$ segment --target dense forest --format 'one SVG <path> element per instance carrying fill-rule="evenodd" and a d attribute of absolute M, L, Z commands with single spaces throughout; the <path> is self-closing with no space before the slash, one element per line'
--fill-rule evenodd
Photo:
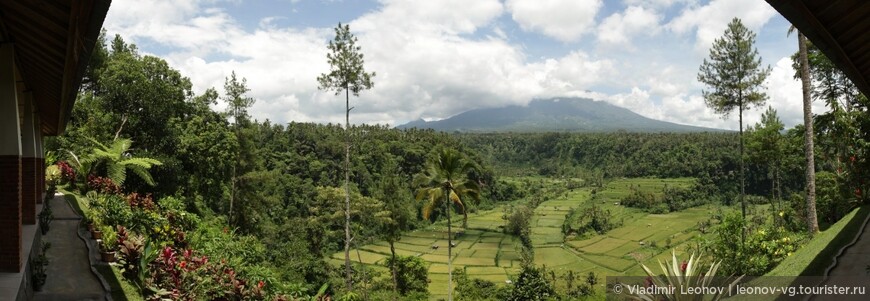
<path fill-rule="evenodd" d="M 176 209 L 196 214 L 199 226 L 179 226 L 177 235 L 184 236 L 184 231 L 197 232 L 190 240 L 172 238 L 167 242 L 214 258 L 228 257 L 247 278 L 268 280 L 270 292 L 313 293 L 323 284 L 340 280 L 340 271 L 327 261 L 329 255 L 342 249 L 344 243 L 342 209 L 335 200 L 343 196 L 342 186 L 345 130 L 336 124 L 293 123 L 281 125 L 251 119 L 246 110 L 254 100 L 246 96 L 246 81 L 233 75 L 227 79 L 222 95 L 212 88 L 201 95 L 193 95 L 190 81 L 159 58 L 139 54 L 135 46 L 116 38 L 96 51 L 66 133 L 50 142 L 48 147 L 64 162 L 68 183 L 77 183 L 82 190 L 104 191 L 107 185 L 116 184 L 119 196 L 145 195 L 148 200 L 174 199 L 184 205 Z M 351 187 L 354 211 L 354 245 L 360 245 L 382 237 L 384 230 L 366 219 L 386 209 L 403 212 L 393 217 L 408 220 L 397 224 L 401 230 L 409 230 L 429 224 L 421 216 L 422 202 L 414 202 L 410 179 L 424 169 L 425 162 L 439 149 L 449 147 L 467 155 L 475 168 L 469 176 L 485 185 L 479 202 L 484 204 L 512 199 L 512 195 L 500 193 L 497 198 L 490 192 L 498 181 L 480 159 L 451 136 L 430 130 L 397 130 L 378 125 L 352 126 Z M 98 150 L 114 151 L 123 156 L 152 159 L 160 163 L 150 166 L 149 177 L 130 176 L 122 183 L 111 183 L 109 166 L 93 156 Z M 133 221 L 111 221 L 111 226 L 156 222 L 140 221 L 134 207 L 128 214 Z M 220 100 L 230 103 L 231 109 L 221 113 L 211 108 Z M 443 208 L 437 206 L 429 217 L 434 221 L 443 215 Z M 115 141 L 128 141 L 126 147 L 115 148 Z M 342 288 L 339 281 L 329 288 Z M 154 240 L 161 237 L 152 232 Z M 210 236 L 225 237 L 225 241 Z"/>
<path fill-rule="evenodd" d="M 196 96 L 190 80 L 159 58 L 143 54 L 118 36 L 109 41 L 103 34 L 93 54 L 66 133 L 46 143 L 60 171 L 59 182 L 67 189 L 91 200 L 94 220 L 117 244 L 124 276 L 149 298 L 245 300 L 266 298 L 280 300 L 313 298 L 327 294 L 352 299 L 364 293 L 366 298 L 387 299 L 395 292 L 408 299 L 427 298 L 426 263 L 414 256 L 391 257 L 392 276 L 382 277 L 355 264 L 352 282 L 366 289 L 345 290 L 345 271 L 329 257 L 345 249 L 344 197 L 351 199 L 352 248 L 379 241 L 397 242 L 403 232 L 424 228 L 457 213 L 465 229 L 468 213 L 502 204 L 520 204 L 511 216 L 505 213 L 505 232 L 519 237 L 524 249 L 531 249 L 528 221 L 536 205 L 579 187 L 602 189 L 608 181 L 621 178 L 691 178 L 690 187 L 668 187 L 655 195 L 633 188 L 623 205 L 656 213 L 675 212 L 703 204 L 733 205 L 740 192 L 738 133 L 539 133 L 449 134 L 430 130 L 394 129 L 384 125 L 351 125 L 300 123 L 279 124 L 253 119 L 247 111 L 253 103 L 244 75 L 231 74 L 222 89 L 210 89 Z M 822 64 L 819 51 L 812 51 L 817 73 L 832 74 L 815 82 L 816 97 L 828 97 L 831 111 L 816 117 L 818 215 L 824 224 L 832 224 L 857 205 L 865 202 L 870 126 L 866 96 L 840 93 L 844 80 Z M 785 199 L 794 217 L 789 231 L 801 231 L 805 222 L 800 214 L 804 184 L 804 126 L 786 129 L 770 107 L 759 124 L 749 126 L 743 136 L 746 146 L 746 192 L 753 203 L 763 204 Z M 521 300 L 529 296 L 558 295 L 553 284 L 546 284 L 546 270 L 523 264 L 513 290 L 501 289 L 456 271 L 457 291 L 467 299 L 486 297 L 485 288 L 503 299 Z M 432 162 L 444 164 L 445 157 L 455 161 L 457 181 L 476 198 L 453 199 L 453 193 L 423 195 L 421 188 L 413 179 L 439 176 Z M 594 207 L 570 212 L 563 228 L 565 236 L 590 231 L 605 232 L 616 227 L 605 210 Z M 534 181 L 506 179 L 531 176 L 570 180 L 567 186 L 545 189 Z M 349 196 L 343 188 L 346 138 L 350 140 Z M 746 222 L 735 217 L 720 218 L 725 227 Z M 443 208 L 434 196 L 451 200 Z M 219 101 L 228 104 L 225 111 L 215 110 Z M 598 281 L 591 275 L 586 291 Z M 190 288 L 195 281 L 207 284 Z"/>

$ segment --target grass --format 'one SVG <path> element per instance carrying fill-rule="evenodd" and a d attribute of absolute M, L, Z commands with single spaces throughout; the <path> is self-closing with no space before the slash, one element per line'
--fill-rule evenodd
<path fill-rule="evenodd" d="M 64 197 L 77 213 L 82 216 L 90 215 L 89 201 L 85 198 L 68 191 L 61 187 L 58 187 L 58 191 L 64 194 Z"/>
<path fill-rule="evenodd" d="M 94 266 L 100 274 L 106 281 L 109 285 L 111 290 L 111 295 L 113 300 L 125 301 L 144 300 L 139 291 L 136 287 L 127 281 L 122 280 L 120 271 L 116 266 L 102 265 Z"/>
<path fill-rule="evenodd" d="M 822 276 L 828 266 L 833 262 L 833 258 L 842 247 L 851 242 L 854 237 L 860 230 L 865 219 L 870 212 L 870 206 L 864 206 L 855 209 L 829 228 L 815 235 L 811 240 L 789 257 L 784 260 L 775 268 L 765 276 Z"/>
<path fill-rule="evenodd" d="M 693 183 L 694 179 L 623 179 L 612 181 L 605 187 L 596 189 L 595 205 L 612 212 L 617 220 L 621 220 L 623 225 L 605 234 L 565 241 L 561 229 L 569 209 L 592 205 L 592 188 L 575 189 L 540 204 L 535 210 L 530 222 L 536 265 L 545 266 L 560 276 L 570 270 L 576 274 L 594 272 L 602 279 L 607 276 L 634 275 L 644 275 L 639 263 L 643 262 L 648 266 L 658 266 L 656 259 L 670 259 L 671 250 L 676 250 L 678 256 L 685 253 L 686 243 L 698 235 L 695 227 L 699 221 L 705 221 L 716 208 L 712 206 L 703 206 L 663 215 L 653 215 L 634 208 L 627 208 L 617 203 L 630 193 L 630 187 L 658 194 L 666 186 L 687 187 Z M 469 214 L 468 228 L 453 241 L 457 244 L 453 251 L 453 269 L 466 268 L 470 277 L 489 280 L 501 285 L 512 275 L 517 275 L 520 266 L 519 241 L 516 237 L 501 232 L 503 207 L 499 206 L 491 210 L 483 210 Z M 416 255 L 429 262 L 430 299 L 446 298 L 447 258 L 446 226 L 443 222 L 434 224 L 426 229 L 406 233 L 395 246 L 398 254 Z M 379 264 L 378 258 L 389 256 L 389 249 L 385 243 L 379 242 L 361 247 L 364 257 L 362 261 L 368 264 Z M 544 179 L 545 185 L 564 185 L 564 181 Z M 460 221 L 456 221 L 454 230 L 462 231 Z M 656 242 L 657 247 L 649 247 L 652 241 Z M 666 248 L 668 238 L 672 243 Z M 351 261 L 358 261 L 355 255 Z"/>
<path fill-rule="evenodd" d="M 108 284 L 111 291 L 112 300 L 127 300 L 132 301 L 145 300 L 140 293 L 139 289 L 129 282 L 123 279 L 120 271 L 116 266 L 106 265 L 94 265 L 97 271 Z M 57 189 L 64 194 L 64 197 L 77 213 L 80 215 L 90 214 L 90 209 L 87 203 L 88 199 L 68 191 L 60 187 Z"/>

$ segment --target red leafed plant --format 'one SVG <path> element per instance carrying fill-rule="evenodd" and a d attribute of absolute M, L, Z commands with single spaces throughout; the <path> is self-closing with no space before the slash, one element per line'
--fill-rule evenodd
<path fill-rule="evenodd" d="M 131 208 L 138 208 L 148 210 L 154 210 L 156 205 L 155 204 L 150 193 L 148 194 L 141 194 L 134 192 L 127 196 L 126 200 Z"/>
<path fill-rule="evenodd" d="M 76 172 L 75 171 L 70 165 L 67 161 L 59 161 L 57 164 L 61 172 L 62 178 L 68 182 L 69 183 L 75 183 L 76 176 Z"/>
<path fill-rule="evenodd" d="M 120 187 L 116 184 L 109 178 L 105 177 L 100 177 L 92 174 L 88 176 L 87 182 L 88 186 L 92 190 L 100 192 L 106 194 L 119 194 L 121 191 Z"/>

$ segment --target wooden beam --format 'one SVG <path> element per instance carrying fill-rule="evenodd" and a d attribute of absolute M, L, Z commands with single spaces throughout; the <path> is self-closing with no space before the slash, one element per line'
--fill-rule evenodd
<path fill-rule="evenodd" d="M 826 55 L 839 63 L 842 70 L 849 76 L 859 89 L 866 92 L 870 90 L 870 84 L 865 76 L 860 71 L 850 57 L 844 50 L 837 39 L 830 33 L 828 29 L 805 4 L 803 1 L 790 1 L 789 4 L 797 10 L 799 17 L 806 21 L 822 41 L 824 43 L 815 43 Z"/>

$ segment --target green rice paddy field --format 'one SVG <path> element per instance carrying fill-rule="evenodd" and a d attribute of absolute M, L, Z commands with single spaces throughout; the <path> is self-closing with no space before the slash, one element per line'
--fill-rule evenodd
<path fill-rule="evenodd" d="M 565 240 L 560 229 L 570 208 L 591 205 L 592 188 L 575 189 L 541 204 L 536 208 L 531 223 L 536 264 L 555 271 L 558 276 L 571 270 L 576 274 L 594 272 L 599 276 L 599 283 L 604 283 L 604 276 L 635 275 L 644 275 L 640 263 L 657 268 L 657 260 L 669 259 L 673 250 L 679 257 L 687 252 L 689 240 L 699 235 L 696 228 L 698 222 L 707 220 L 717 208 L 713 206 L 702 206 L 668 214 L 650 214 L 618 205 L 619 200 L 630 193 L 630 187 L 659 194 L 664 186 L 691 186 L 692 179 L 644 179 L 616 179 L 596 191 L 595 205 L 610 210 L 623 225 L 604 234 L 580 239 Z M 469 215 L 468 228 L 456 237 L 457 244 L 453 251 L 453 269 L 465 268 L 470 277 L 488 280 L 502 284 L 518 273 L 520 262 L 518 238 L 502 233 L 504 208 L 498 207 L 492 210 L 478 212 Z M 407 233 L 396 245 L 397 254 L 419 256 L 429 263 L 430 292 L 432 299 L 446 298 L 447 274 L 447 246 L 446 225 L 442 222 L 426 229 Z M 387 242 L 379 242 L 360 247 L 359 256 L 352 251 L 352 259 L 385 271 L 383 263 L 390 253 Z M 563 185 L 559 180 L 543 179 L 549 185 Z M 461 217 L 455 221 L 454 230 L 461 230 Z M 336 261 L 343 260 L 343 252 L 332 255 Z"/>

